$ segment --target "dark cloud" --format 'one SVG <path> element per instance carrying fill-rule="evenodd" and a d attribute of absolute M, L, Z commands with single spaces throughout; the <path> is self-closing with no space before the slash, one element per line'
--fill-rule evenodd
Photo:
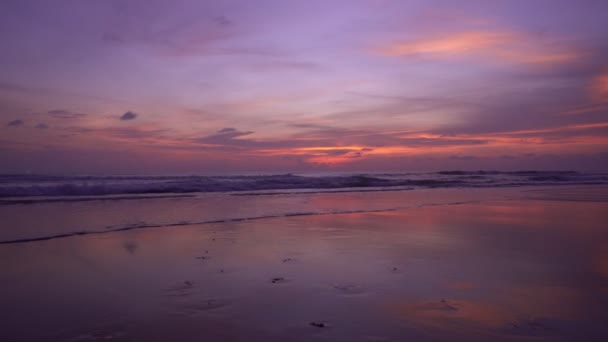
<path fill-rule="evenodd" d="M 118 43 L 123 43 L 124 41 L 124 39 L 119 35 L 115 33 L 111 32 L 107 32 L 102 35 L 102 40 L 107 42 Z"/>
<path fill-rule="evenodd" d="M 153 140 L 166 138 L 166 134 L 171 130 L 167 129 L 142 129 L 134 127 L 118 127 L 96 128 L 74 127 L 64 128 L 64 131 L 68 132 L 72 135 L 91 134 L 107 137 L 123 139 L 137 139 L 142 140 L 151 139 Z"/>
<path fill-rule="evenodd" d="M 138 114 L 131 111 L 129 111 L 125 113 L 120 117 L 120 120 L 125 121 L 134 120 L 138 115 Z"/>
<path fill-rule="evenodd" d="M 451 156 L 448 158 L 455 160 L 461 160 L 465 161 L 470 160 L 474 160 L 478 158 L 474 156 L 468 156 L 464 155 L 466 156 Z"/>
<path fill-rule="evenodd" d="M 316 63 L 305 61 L 300 61 L 294 60 L 290 57 L 278 56 L 275 53 L 274 56 L 270 56 L 263 62 L 251 63 L 243 66 L 245 69 L 259 72 L 288 70 L 315 71 L 319 71 L 323 70 L 322 65 Z M 251 54 L 263 54 L 260 52 L 254 51 L 250 49 L 246 51 L 242 49 L 223 49 L 222 51 L 228 54 L 240 53 L 242 54 L 246 53 Z M 263 52 L 267 55 L 271 55 L 269 52 Z"/>
<path fill-rule="evenodd" d="M 235 132 L 238 131 L 234 128 L 226 127 L 228 128 L 224 128 L 216 132 L 219 133 Z"/>
<path fill-rule="evenodd" d="M 370 152 L 374 147 L 389 146 L 423 147 L 428 146 L 470 146 L 487 144 L 488 140 L 478 139 L 461 138 L 457 136 L 419 137 L 417 132 L 410 132 L 406 131 L 400 132 L 376 132 L 369 130 L 338 128 L 325 126 L 318 129 L 312 129 L 303 134 L 294 134 L 293 138 L 311 141 L 311 138 L 315 138 L 314 143 L 320 143 L 324 146 L 334 146 L 337 140 L 344 144 L 369 146 L 360 152 Z M 423 132 L 432 134 L 434 132 Z"/>
<path fill-rule="evenodd" d="M 551 65 L 551 67 L 534 69 L 522 68 L 517 71 L 495 75 L 488 83 L 487 90 L 481 89 L 470 94 L 483 106 L 473 106 L 468 111 L 466 121 L 436 130 L 437 133 L 476 134 L 542 129 L 572 125 L 605 122 L 608 109 L 607 102 L 599 102 L 591 98 L 590 87 L 596 77 L 604 72 L 608 58 L 608 46 L 583 46 L 581 49 L 587 54 L 575 63 L 559 64 Z M 488 93 L 490 89 L 494 94 Z"/>
<path fill-rule="evenodd" d="M 20 85 L 16 84 L 1 82 L 0 83 L 0 90 L 14 92 L 27 92 L 31 90 L 26 87 L 24 87 Z"/>
<path fill-rule="evenodd" d="M 46 113 L 50 116 L 57 119 L 62 119 L 71 120 L 83 118 L 87 115 L 83 113 L 72 112 L 67 110 L 51 110 Z"/>
<path fill-rule="evenodd" d="M 224 15 L 220 15 L 222 16 L 215 17 L 213 20 L 214 22 L 220 26 L 224 26 L 224 27 L 233 25 L 234 23 L 233 21 L 228 18 Z"/>
<path fill-rule="evenodd" d="M 352 150 L 346 149 L 335 149 L 331 150 L 325 151 L 325 154 L 329 156 L 342 156 L 347 155 L 353 152 Z"/>
<path fill-rule="evenodd" d="M 255 132 L 251 131 L 241 132 L 236 129 L 232 128 L 224 128 L 216 134 L 204 137 L 197 140 L 197 142 L 208 144 L 221 145 L 237 146 L 238 145 L 246 147 L 256 145 L 249 140 L 239 140 L 235 138 L 252 134 Z"/>
<path fill-rule="evenodd" d="M 506 133 L 516 131 L 537 130 L 576 125 L 605 122 L 608 111 L 608 102 L 591 98 L 590 87 L 597 76 L 606 72 L 608 53 L 608 46 L 580 46 L 581 58 L 575 62 L 532 68 L 520 68 L 469 81 L 464 81 L 457 87 L 438 88 L 436 93 L 428 97 L 399 96 L 400 90 L 393 90 L 392 94 L 372 94 L 357 92 L 345 92 L 350 102 L 357 103 L 358 97 L 374 101 L 366 108 L 353 106 L 354 109 L 331 113 L 328 117 L 338 122 L 348 119 L 351 124 L 359 123 L 361 128 L 380 112 L 386 124 L 392 120 L 400 127 L 396 120 L 407 117 L 424 115 L 439 124 L 425 133 L 455 137 Z M 582 135 L 582 129 L 556 132 L 532 132 L 527 135 L 561 138 L 567 135 Z M 402 143 L 409 144 L 427 143 L 423 140 Z M 596 135 L 606 136 L 598 127 Z M 444 116 L 448 111 L 452 113 L 449 119 Z M 407 94 L 407 89 L 402 89 L 401 94 Z M 454 141 L 455 146 L 465 141 Z M 313 128 L 301 124 L 300 128 Z"/>
<path fill-rule="evenodd" d="M 247 138 L 239 139 L 236 138 L 247 136 L 253 134 L 253 131 L 240 131 L 236 129 L 224 129 L 215 134 L 196 139 L 190 141 L 201 144 L 216 146 L 204 146 L 205 149 L 237 150 L 242 151 L 248 150 L 253 151 L 257 149 L 276 149 L 295 148 L 317 146 L 330 146 L 335 144 L 335 139 L 322 138 L 316 139 L 301 139 L 294 137 L 284 139 L 266 140 L 259 140 Z"/>
<path fill-rule="evenodd" d="M 36 125 L 35 128 L 40 129 L 47 129 L 50 127 L 46 124 L 44 123 L 40 123 Z"/>
<path fill-rule="evenodd" d="M 231 27 L 235 24 L 227 17 L 223 15 L 211 17 L 207 20 L 200 20 L 200 11 L 181 12 L 178 17 L 170 14 L 180 7 L 166 6 L 150 6 L 144 11 L 134 11 L 135 6 L 130 9 L 125 9 L 132 20 L 132 25 L 124 25 L 102 34 L 101 39 L 104 43 L 112 44 L 144 46 L 151 48 L 161 55 L 174 57 L 204 54 L 217 53 L 215 44 L 235 37 L 238 33 Z"/>
<path fill-rule="evenodd" d="M 356 151 L 348 149 L 341 149 L 337 148 L 332 150 L 324 151 L 324 154 L 334 157 L 335 157 L 358 158 L 363 156 L 365 151 L 370 151 L 373 149 L 367 148 L 361 149 L 358 151 Z"/>
<path fill-rule="evenodd" d="M 334 127 L 328 125 L 324 125 L 311 123 L 289 123 L 288 121 L 287 126 L 298 128 L 313 129 L 319 130 L 324 129 L 333 129 Z"/>
<path fill-rule="evenodd" d="M 121 99 L 102 97 L 85 93 L 86 92 L 72 92 L 50 88 L 10 83 L 0 82 L 0 91 L 15 92 L 29 94 L 51 96 L 58 96 L 62 97 L 66 96 L 79 99 L 84 99 L 82 98 L 98 101 L 124 104 L 131 103 Z"/>
<path fill-rule="evenodd" d="M 22 126 L 24 125 L 24 121 L 20 119 L 16 119 L 16 120 L 11 121 L 7 123 L 7 126 L 11 127 L 15 127 Z"/>
<path fill-rule="evenodd" d="M 248 151 L 254 152 L 259 149 L 279 149 L 329 147 L 335 148 L 321 153 L 331 156 L 345 156 L 358 157 L 366 155 L 377 147 L 392 146 L 398 146 L 416 148 L 451 146 L 476 146 L 490 144 L 491 140 L 454 136 L 420 137 L 418 132 L 391 132 L 385 133 L 359 129 L 336 128 L 328 126 L 301 124 L 293 124 L 294 127 L 307 128 L 306 133 L 297 133 L 282 139 L 262 140 L 252 139 L 248 136 L 255 132 L 249 131 L 240 131 L 234 128 L 225 128 L 220 130 L 215 134 L 191 140 L 195 143 L 215 146 L 205 146 L 206 149 L 214 149 Z M 340 146 L 354 146 L 352 145 L 366 146 L 358 150 L 340 148 Z"/>

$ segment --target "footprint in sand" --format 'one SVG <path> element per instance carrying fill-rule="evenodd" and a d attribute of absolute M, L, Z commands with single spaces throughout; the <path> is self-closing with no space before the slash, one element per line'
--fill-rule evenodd
<path fill-rule="evenodd" d="M 513 321 L 509 323 L 507 329 L 509 333 L 519 335 L 528 336 L 532 336 L 543 335 L 551 332 L 552 330 L 546 323 L 539 319 L 523 319 L 521 320 Z"/>
<path fill-rule="evenodd" d="M 366 341 L 371 342 L 392 342 L 395 341 L 387 337 L 383 337 L 371 336 L 369 337 L 368 337 Z"/>
<path fill-rule="evenodd" d="M 356 295 L 363 294 L 369 291 L 368 290 L 368 289 L 359 285 L 353 284 L 342 284 L 340 285 L 336 285 L 332 286 L 333 288 L 343 295 Z"/>
<path fill-rule="evenodd" d="M 163 290 L 164 294 L 168 296 L 186 296 L 190 294 L 191 294 L 193 287 L 194 289 L 194 285 L 195 284 L 190 281 L 184 281 L 183 283 L 172 286 Z"/>
<path fill-rule="evenodd" d="M 112 326 L 108 326 L 104 327 L 100 327 L 92 329 L 86 332 L 82 331 L 71 336 L 72 337 L 64 336 L 59 336 L 60 339 L 64 341 L 76 342 L 83 341 L 98 341 L 117 340 L 121 340 L 127 337 L 127 334 L 122 327 Z"/>
<path fill-rule="evenodd" d="M 190 316 L 199 314 L 223 308 L 229 306 L 231 303 L 231 301 L 224 299 L 209 299 L 203 301 L 192 304 L 187 304 L 180 307 L 174 314 L 181 316 Z"/>
<path fill-rule="evenodd" d="M 326 328 L 330 326 L 325 322 L 319 321 L 318 321 L 314 321 L 309 323 L 311 326 L 319 328 Z"/>
<path fill-rule="evenodd" d="M 284 283 L 288 281 L 283 277 L 275 277 L 274 279 L 273 277 L 271 281 L 273 284 Z"/>

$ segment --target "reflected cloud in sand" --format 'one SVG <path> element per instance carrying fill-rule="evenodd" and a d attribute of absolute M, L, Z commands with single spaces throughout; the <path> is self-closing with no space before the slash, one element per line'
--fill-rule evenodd
<path fill-rule="evenodd" d="M 5 286 L 0 298 L 12 311 L 0 311 L 0 319 L 8 324 L 5 334 L 27 340 L 63 341 L 86 336 L 109 336 L 117 340 L 161 340 L 180 335 L 182 341 L 195 341 L 204 330 L 206 336 L 215 340 L 303 341 L 320 340 L 513 341 L 530 338 L 541 341 L 566 341 L 581 337 L 592 341 L 608 335 L 605 325 L 607 293 L 606 289 L 605 248 L 608 237 L 604 225 L 608 218 L 605 202 L 514 199 L 518 192 L 496 189 L 473 193 L 442 191 L 396 192 L 377 197 L 388 204 L 410 204 L 405 209 L 387 212 L 280 217 L 256 220 L 138 230 L 0 246 L 1 280 Z M 333 207 L 337 198 L 343 208 L 364 203 L 365 194 L 294 195 L 316 209 Z M 447 194 L 454 194 L 441 205 L 423 206 L 414 205 Z M 45 284 L 45 292 L 39 292 L 41 282 Z M 267 199 L 252 198 L 260 204 Z M 54 315 L 59 307 L 63 315 Z"/>

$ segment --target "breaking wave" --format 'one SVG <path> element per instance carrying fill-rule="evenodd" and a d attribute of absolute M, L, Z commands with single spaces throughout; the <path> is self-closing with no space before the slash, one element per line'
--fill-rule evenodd
<path fill-rule="evenodd" d="M 540 185 L 585 184 L 608 184 L 608 173 L 580 173 L 572 171 L 520 171 L 510 172 L 488 171 L 442 171 L 431 173 L 391 173 L 324 175 L 291 174 L 242 176 L 61 176 L 39 175 L 0 175 L 0 198 L 19 198 L 36 196 L 57 197 L 128 195 L 179 194 L 203 192 L 231 192 L 253 194 L 267 194 L 303 191 L 360 191 L 364 189 L 368 191 L 402 190 L 416 188 L 531 186 Z"/>

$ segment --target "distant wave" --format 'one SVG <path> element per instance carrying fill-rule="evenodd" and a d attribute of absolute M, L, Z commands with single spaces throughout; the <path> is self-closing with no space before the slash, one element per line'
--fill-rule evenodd
<path fill-rule="evenodd" d="M 108 201 L 131 200 L 154 199 L 179 198 L 194 197 L 197 195 L 185 194 L 170 194 L 148 195 L 129 195 L 107 196 L 82 196 L 66 197 L 62 196 L 46 197 L 17 197 L 6 199 L 0 199 L 0 205 L 27 204 L 49 203 L 60 202 L 77 202 L 96 201 L 103 200 Z"/>
<path fill-rule="evenodd" d="M 291 193 L 301 190 L 338 191 L 359 191 L 356 189 L 366 189 L 376 191 L 384 191 L 390 189 L 434 188 L 443 187 L 489 187 L 575 184 L 608 184 L 608 173 L 580 173 L 572 171 L 519 171 L 511 172 L 489 171 L 441 171 L 432 173 L 388 173 L 366 174 L 324 175 L 288 174 L 248 176 L 62 176 L 40 175 L 0 175 L 0 198 L 19 198 L 36 196 L 47 197 L 59 197 L 158 194 L 181 194 L 203 192 L 247 192 L 251 194 L 262 191 L 275 191 Z"/>

